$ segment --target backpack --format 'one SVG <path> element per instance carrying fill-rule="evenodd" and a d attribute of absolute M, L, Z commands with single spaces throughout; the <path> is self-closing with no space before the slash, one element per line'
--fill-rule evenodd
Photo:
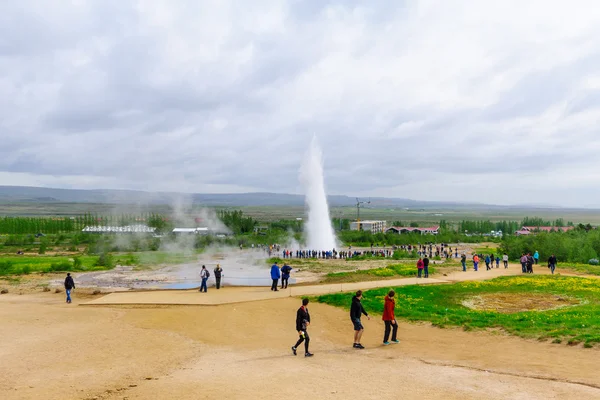
<path fill-rule="evenodd" d="M 207 273 L 206 276 L 207 279 L 210 278 L 210 273 L 207 268 L 206 273 Z"/>

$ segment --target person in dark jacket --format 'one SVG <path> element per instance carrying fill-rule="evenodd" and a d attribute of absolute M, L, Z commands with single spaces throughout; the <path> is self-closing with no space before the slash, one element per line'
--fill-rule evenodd
<path fill-rule="evenodd" d="M 278 282 L 281 276 L 280 270 L 278 264 L 277 266 L 277 262 L 275 262 L 272 266 L 270 272 L 271 277 L 272 281 L 272 285 L 271 290 L 274 291 L 278 291 Z"/>
<path fill-rule="evenodd" d="M 557 260 L 556 256 L 553 254 L 549 257 L 548 262 L 548 268 L 550 268 L 552 274 L 554 274 L 555 268 L 556 268 Z"/>
<path fill-rule="evenodd" d="M 66 293 L 66 303 L 70 303 L 72 302 L 71 297 L 71 291 L 75 289 L 75 284 L 73 279 L 70 274 L 71 273 L 67 273 L 67 275 L 65 279 L 64 285 Z"/>
<path fill-rule="evenodd" d="M 466 272 L 466 255 L 464 253 L 461 255 L 461 259 L 462 271 L 465 272 Z"/>
<path fill-rule="evenodd" d="M 216 283 L 216 289 L 220 289 L 221 284 L 222 272 L 223 270 L 220 265 L 221 264 L 217 264 L 216 268 L 214 270 L 215 279 Z"/>
<path fill-rule="evenodd" d="M 299 338 L 296 344 L 291 348 L 294 355 L 298 354 L 297 353 L 297 349 L 304 341 L 305 349 L 305 357 L 310 357 L 314 355 L 309 352 L 309 345 L 310 339 L 306 328 L 310 325 L 310 315 L 307 306 L 309 302 L 309 298 L 304 298 L 302 301 L 302 306 L 297 310 L 296 325 L 296 330 L 299 334 Z"/>
<path fill-rule="evenodd" d="M 527 257 L 526 268 L 526 272 L 529 273 L 533 273 L 534 258 L 530 255 L 532 254 L 528 254 Z"/>
<path fill-rule="evenodd" d="M 283 267 L 281 269 L 281 289 L 287 288 L 288 286 L 288 282 L 290 277 L 290 273 L 292 269 L 287 263 L 284 263 Z"/>
<path fill-rule="evenodd" d="M 390 335 L 390 330 L 392 333 L 391 339 L 392 343 L 399 343 L 397 337 L 398 325 L 394 314 L 395 302 L 394 298 L 395 294 L 394 290 L 390 290 L 387 296 L 385 297 L 384 310 L 382 317 L 385 325 L 383 344 L 388 345 L 390 344 L 388 340 Z"/>
<path fill-rule="evenodd" d="M 426 255 L 425 258 L 423 260 L 423 266 L 424 278 L 428 278 L 428 268 L 430 261 L 428 257 Z"/>
<path fill-rule="evenodd" d="M 367 313 L 362 305 L 361 301 L 363 293 L 360 289 L 359 291 L 357 291 L 355 296 L 353 296 L 351 306 L 350 313 L 350 317 L 354 327 L 354 342 L 353 347 L 359 349 L 365 349 L 360 342 L 364 329 L 364 328 L 361 322 L 361 316 L 364 314 L 370 321 L 370 317 Z"/>

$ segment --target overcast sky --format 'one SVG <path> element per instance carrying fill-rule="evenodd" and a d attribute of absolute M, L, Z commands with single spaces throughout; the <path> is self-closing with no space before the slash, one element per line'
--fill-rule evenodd
<path fill-rule="evenodd" d="M 73 188 L 104 188 L 215 193 L 259 191 L 301 193 L 297 169 L 314 133 L 323 147 L 327 193 L 510 204 L 535 203 L 600 207 L 600 8 L 595 1 L 479 1 L 467 0 L 411 1 L 303 0 L 278 1 L 124 0 L 19 0 L 0 3 L 0 184 Z"/>

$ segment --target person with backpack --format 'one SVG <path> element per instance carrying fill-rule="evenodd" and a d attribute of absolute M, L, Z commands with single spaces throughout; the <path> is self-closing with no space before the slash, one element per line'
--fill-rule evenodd
<path fill-rule="evenodd" d="M 68 272 L 64 282 L 64 285 L 66 293 L 66 303 L 72 303 L 71 295 L 71 291 L 75 289 L 75 284 L 73 279 L 70 274 Z"/>
<path fill-rule="evenodd" d="M 428 272 L 429 272 L 428 268 L 430 261 L 428 257 L 426 256 L 423 260 L 423 266 L 424 278 L 428 278 Z"/>
<path fill-rule="evenodd" d="M 216 289 L 220 289 L 221 283 L 222 273 L 223 269 L 221 268 L 220 264 L 217 264 L 216 268 L 214 270 L 216 285 Z"/>
<path fill-rule="evenodd" d="M 206 269 L 205 265 L 202 265 L 201 274 L 200 272 L 201 282 L 201 286 L 199 291 L 202 292 L 207 292 L 207 281 L 210 276 L 210 274 L 208 270 Z"/>
<path fill-rule="evenodd" d="M 500 262 L 500 257 L 498 254 L 496 257 L 496 268 L 499 268 Z"/>
<path fill-rule="evenodd" d="M 350 311 L 350 317 L 353 324 L 354 330 L 354 342 L 353 347 L 357 349 L 365 349 L 360 342 L 362 335 L 364 331 L 364 328 L 361 322 L 361 317 L 363 313 L 370 321 L 370 317 L 367 313 L 362 305 L 361 300 L 363 294 L 361 290 L 360 290 L 356 292 L 355 296 L 353 296 Z"/>
<path fill-rule="evenodd" d="M 464 253 L 461 255 L 461 259 L 462 271 L 465 272 L 466 272 L 466 255 Z"/>
<path fill-rule="evenodd" d="M 391 341 L 393 343 L 399 343 L 397 337 L 398 325 L 394 314 L 395 302 L 394 298 L 395 294 L 394 290 L 390 290 L 385 298 L 384 309 L 382 320 L 384 321 L 385 327 L 383 343 L 384 345 L 388 345 L 391 343 L 388 341 L 390 334 L 390 330 L 392 334 Z"/>
<path fill-rule="evenodd" d="M 284 289 L 288 287 L 288 282 L 290 277 L 290 273 L 292 269 L 287 263 L 284 263 L 283 267 L 281 269 L 281 289 Z"/>
<path fill-rule="evenodd" d="M 309 298 L 302 298 L 302 306 L 297 310 L 296 325 L 296 330 L 299 334 L 299 338 L 296 344 L 291 348 L 294 355 L 297 355 L 297 349 L 304 341 L 305 351 L 305 357 L 311 357 L 314 355 L 309 352 L 309 346 L 310 338 L 307 331 L 307 328 L 310 324 L 310 315 L 307 306 L 309 302 Z"/>

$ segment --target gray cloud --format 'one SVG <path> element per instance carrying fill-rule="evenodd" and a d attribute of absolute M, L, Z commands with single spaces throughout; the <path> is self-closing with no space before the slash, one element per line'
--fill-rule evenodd
<path fill-rule="evenodd" d="M 535 202 L 591 206 L 596 189 L 600 136 L 596 125 L 600 115 L 600 11 L 591 0 L 571 7 L 565 2 L 418 1 L 390 3 L 386 1 L 280 1 L 234 2 L 148 0 L 143 2 L 101 1 L 74 2 L 26 0 L 2 5 L 0 23 L 0 184 L 203 192 L 261 191 L 298 192 L 298 167 L 312 135 L 316 133 L 323 148 L 327 186 L 330 193 L 501 203 Z"/>

